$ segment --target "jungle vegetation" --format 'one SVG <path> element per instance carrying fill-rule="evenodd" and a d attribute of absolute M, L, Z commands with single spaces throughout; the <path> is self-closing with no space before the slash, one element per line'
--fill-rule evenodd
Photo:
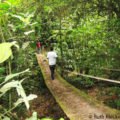
<path fill-rule="evenodd" d="M 120 80 L 120 15 L 120 0 L 55 0 L 0 0 L 0 96 L 3 101 L 6 100 L 8 104 L 6 105 L 0 105 L 0 116 L 8 118 L 8 113 L 13 109 L 17 107 L 23 102 L 25 103 L 27 109 L 29 109 L 29 105 L 28 101 L 38 97 L 34 94 L 26 95 L 29 88 L 27 85 L 28 83 L 30 87 L 29 81 L 24 79 L 30 79 L 31 75 L 30 71 L 33 70 L 35 60 L 36 44 L 36 40 L 40 39 L 46 51 L 49 49 L 49 46 L 53 46 L 57 52 L 59 57 L 58 62 L 59 70 L 60 74 L 73 84 L 73 80 L 79 82 L 81 86 L 84 85 L 87 87 L 93 87 L 97 84 L 99 86 L 95 81 L 88 78 L 82 78 L 79 76 L 75 76 L 69 77 L 69 74 L 63 74 L 67 71 L 71 72 L 74 71 L 85 74 L 107 78 L 111 79 Z M 107 104 L 115 108 L 120 109 L 120 96 L 119 92 L 120 90 L 119 85 L 110 85 L 106 83 L 109 87 L 106 91 L 109 93 L 108 102 Z M 13 87 L 17 90 L 16 94 L 12 93 L 14 92 Z M 23 80 L 25 85 L 26 86 L 22 85 Z M 17 92 L 20 97 L 17 97 Z M 23 89 L 21 92 L 19 88 Z M 33 80 L 31 84 L 34 84 Z"/>

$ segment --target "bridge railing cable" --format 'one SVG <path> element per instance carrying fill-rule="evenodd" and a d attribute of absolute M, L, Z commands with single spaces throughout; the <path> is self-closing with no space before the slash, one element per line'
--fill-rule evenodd
<path fill-rule="evenodd" d="M 76 72 L 66 71 L 69 72 L 70 72 L 75 75 L 79 75 L 84 77 L 91 78 L 97 80 L 99 80 L 109 82 L 120 84 L 120 81 L 115 80 L 111 79 L 104 78 L 100 77 L 93 76 L 91 75 L 83 74 Z"/>

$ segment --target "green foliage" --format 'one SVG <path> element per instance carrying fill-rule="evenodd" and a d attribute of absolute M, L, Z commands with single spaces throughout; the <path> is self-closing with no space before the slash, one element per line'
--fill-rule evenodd
<path fill-rule="evenodd" d="M 12 8 L 20 3 L 20 0 L 14 0 L 16 1 L 12 0 L 8 0 L 6 1 L 2 1 L 4 2 L 0 1 L 0 16 L 4 16 L 3 15 L 10 12 Z"/>
<path fill-rule="evenodd" d="M 1 16 L 8 12 L 8 11 L 10 7 L 11 6 L 7 3 L 0 3 L 0 16 Z"/>
<path fill-rule="evenodd" d="M 4 43 L 0 44 L 0 63 L 4 62 L 5 61 L 11 56 L 12 56 L 12 52 L 11 48 L 12 46 L 16 46 L 18 48 L 20 47 L 15 43 L 17 42 L 13 42 L 11 43 Z"/>
<path fill-rule="evenodd" d="M 27 13 L 25 14 L 21 14 L 24 16 L 17 15 L 13 15 L 11 16 L 17 18 L 22 22 L 23 22 L 25 28 L 28 24 L 29 25 L 31 26 L 36 24 L 36 21 L 35 23 L 31 23 L 30 19 L 31 21 L 31 19 L 34 15 L 34 13 L 31 14 Z"/>
<path fill-rule="evenodd" d="M 15 103 L 14 101 L 14 105 L 12 109 L 11 110 L 17 107 L 20 103 L 24 102 L 26 106 L 27 109 L 29 109 L 29 105 L 30 107 L 29 102 L 31 100 L 32 100 L 37 97 L 36 95 L 32 94 L 31 94 L 28 96 L 27 96 L 21 83 L 25 80 L 24 79 L 20 80 L 21 81 L 15 80 L 17 81 L 13 80 L 9 82 L 7 81 L 11 79 L 12 79 L 12 78 L 17 76 L 26 72 L 29 72 L 28 68 L 27 70 L 23 71 L 19 73 L 17 73 L 7 76 L 4 82 L 0 84 L 1 88 L 0 89 L 0 97 L 1 97 L 8 91 L 13 88 L 15 88 L 19 97 L 19 98 Z M 7 117 L 4 116 L 4 114 L 5 114 L 8 112 L 4 113 L 3 114 L 2 116 L 0 116 L 1 117 L 6 117 L 4 119 L 7 119 Z M 5 83 L 6 82 L 8 83 Z"/>
<path fill-rule="evenodd" d="M 95 84 L 96 83 L 92 80 L 88 78 L 84 78 L 79 76 L 80 77 L 72 76 L 70 77 L 66 77 L 67 81 L 69 82 L 78 88 L 81 89 L 89 88 L 94 86 Z"/>
<path fill-rule="evenodd" d="M 52 12 L 52 8 L 48 6 L 44 6 L 44 10 L 49 13 Z"/>
<path fill-rule="evenodd" d="M 6 3 L 1 3 L 0 5 L 0 9 L 3 10 L 8 10 L 10 6 Z"/>
<path fill-rule="evenodd" d="M 0 67 L 0 75 L 4 73 L 5 72 L 5 68 L 4 67 Z"/>
<path fill-rule="evenodd" d="M 13 78 L 14 77 L 19 76 L 19 75 L 24 73 L 29 72 L 29 69 L 25 69 L 27 70 L 17 73 L 8 75 L 7 77 L 6 75 L 5 82 Z"/>
<path fill-rule="evenodd" d="M 37 112 L 33 112 L 31 117 L 24 120 L 40 120 L 38 119 L 37 118 Z"/>
<path fill-rule="evenodd" d="M 37 112 L 33 112 L 31 117 L 29 118 L 24 119 L 27 120 L 54 120 L 51 118 L 44 118 L 38 119 L 37 116 Z M 59 120 L 64 120 L 64 118 L 60 118 Z"/>
<path fill-rule="evenodd" d="M 4 77 L 6 73 L 11 75 L 6 76 L 7 82 L 16 82 L 15 86 L 17 86 L 17 82 L 21 81 L 11 81 L 15 77 L 25 72 L 25 71 L 18 73 L 22 70 L 28 68 L 32 68 L 33 63 L 33 59 L 36 46 L 35 42 L 38 36 L 45 46 L 45 47 L 54 46 L 57 52 L 59 57 L 58 62 L 62 70 L 68 70 L 80 72 L 87 74 L 90 74 L 98 76 L 107 76 L 112 78 L 119 79 L 120 78 L 119 74 L 108 72 L 107 74 L 103 71 L 97 69 L 102 68 L 118 68 L 119 70 L 120 63 L 119 61 L 120 57 L 119 53 L 120 49 L 120 9 L 119 11 L 120 6 L 119 2 L 115 0 L 109 1 L 105 0 L 100 2 L 98 0 L 88 1 L 84 2 L 84 1 L 79 2 L 78 0 L 53 0 L 46 0 L 42 1 L 38 0 L 35 1 L 31 0 L 27 1 L 23 0 L 0 0 L 0 42 L 2 42 L 0 45 L 0 63 L 2 63 L 0 67 L 0 75 Z M 83 86 L 90 87 L 94 85 L 94 82 L 90 79 L 86 79 L 76 78 L 72 80 L 79 82 Z M 19 53 L 14 50 L 12 51 L 11 47 L 17 44 L 9 41 L 17 41 L 20 47 Z M 12 62 L 9 61 L 9 67 L 3 63 L 3 62 L 9 59 L 12 55 L 14 53 L 14 58 Z M 17 103 L 25 102 L 28 108 L 28 103 L 21 98 Z M 16 74 L 10 74 L 11 68 L 15 73 Z M 119 106 L 119 101 L 113 102 Z M 26 96 L 26 99 L 30 99 L 31 97 Z M 50 44 L 51 40 L 55 43 Z M 24 89 L 21 87 L 22 91 Z M 1 80 L 4 78 L 0 78 Z"/>

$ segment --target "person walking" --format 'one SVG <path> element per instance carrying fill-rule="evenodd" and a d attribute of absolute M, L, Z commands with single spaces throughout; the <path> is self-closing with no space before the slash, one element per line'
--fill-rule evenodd
<path fill-rule="evenodd" d="M 42 43 L 41 45 L 40 41 L 37 41 L 36 45 L 37 49 L 37 50 L 38 55 L 41 51 Z"/>
<path fill-rule="evenodd" d="M 49 62 L 49 66 L 51 73 L 51 79 L 54 80 L 54 73 L 56 65 L 56 61 L 57 55 L 55 51 L 54 52 L 53 47 L 51 47 L 49 52 L 47 53 L 47 57 Z"/>

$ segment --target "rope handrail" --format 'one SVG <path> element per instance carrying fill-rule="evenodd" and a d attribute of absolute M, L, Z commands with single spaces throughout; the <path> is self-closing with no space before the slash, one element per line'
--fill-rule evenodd
<path fill-rule="evenodd" d="M 120 69 L 118 68 L 107 68 L 101 67 L 97 68 L 99 67 L 89 66 L 81 66 L 79 67 L 84 67 L 82 68 L 87 67 L 89 68 L 94 67 L 94 69 L 103 70 L 111 71 L 116 72 L 120 72 Z M 74 63 L 78 63 L 80 62 L 76 62 Z M 61 63 L 63 63 L 62 61 Z"/>
<path fill-rule="evenodd" d="M 115 80 L 111 79 L 104 78 L 100 77 L 96 77 L 91 75 L 83 74 L 75 72 L 72 72 L 72 74 L 79 75 L 81 76 L 90 78 L 98 80 L 105 81 L 109 82 L 116 83 L 120 84 L 120 81 Z M 66 72 L 70 72 L 72 71 L 68 71 Z"/>
<path fill-rule="evenodd" d="M 106 68 L 100 68 L 100 69 L 113 71 L 120 72 L 120 69 L 116 69 Z"/>

